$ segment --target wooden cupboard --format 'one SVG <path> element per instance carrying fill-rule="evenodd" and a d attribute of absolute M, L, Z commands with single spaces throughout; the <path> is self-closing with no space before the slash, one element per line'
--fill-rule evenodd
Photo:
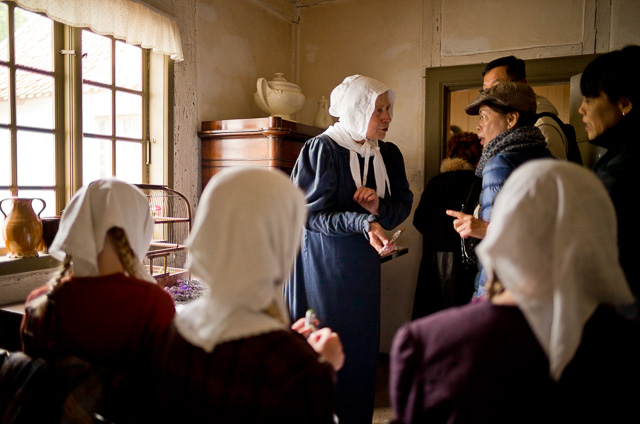
<path fill-rule="evenodd" d="M 323 132 L 323 129 L 286 120 L 278 117 L 271 116 L 266 118 L 240 119 L 209 121 L 202 122 L 202 129 L 198 134 L 202 142 L 201 150 L 202 154 L 202 186 L 204 187 L 212 176 L 224 168 L 239 166 L 256 166 L 280 169 L 290 174 L 301 149 L 305 141 Z"/>

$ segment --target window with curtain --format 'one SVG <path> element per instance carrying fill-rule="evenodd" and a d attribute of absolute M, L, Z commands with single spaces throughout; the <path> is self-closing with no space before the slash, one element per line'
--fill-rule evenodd
<path fill-rule="evenodd" d="M 54 63 L 54 23 L 49 18 L 14 7 L 10 4 L 0 2 L 0 199 L 13 196 L 42 198 L 47 204 L 43 216 L 56 215 L 56 192 L 61 188 L 55 172 L 62 164 L 57 163 L 56 145 L 60 140 L 61 131 L 56 122 L 56 67 Z"/>
<path fill-rule="evenodd" d="M 12 196 L 42 199 L 47 203 L 41 217 L 58 215 L 77 188 L 99 178 L 113 176 L 132 183 L 166 183 L 149 177 L 153 172 L 149 147 L 149 122 L 167 120 L 166 116 L 150 116 L 149 99 L 154 90 L 149 73 L 151 55 L 182 60 L 180 41 L 175 21 L 145 5 L 131 0 L 91 0 L 93 21 L 87 18 L 87 0 L 63 2 L 48 0 L 0 0 L 0 200 Z M 167 59 L 161 73 L 170 79 Z M 156 174 L 163 175 L 161 165 L 156 164 Z M 162 78 L 155 89 L 165 90 Z M 164 98 L 169 99 L 170 93 L 162 92 Z"/>

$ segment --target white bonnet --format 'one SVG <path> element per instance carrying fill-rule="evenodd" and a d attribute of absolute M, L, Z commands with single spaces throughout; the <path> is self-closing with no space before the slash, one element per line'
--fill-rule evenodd
<path fill-rule="evenodd" d="M 124 230 L 129 244 L 138 261 L 142 261 L 147 253 L 153 233 L 153 219 L 150 214 L 148 200 L 139 188 L 114 178 L 108 178 L 94 181 L 78 190 L 63 214 L 57 234 L 49 250 L 52 257 L 62 261 L 69 254 L 73 259 L 73 274 L 80 277 L 99 276 L 99 271 L 97 257 L 103 249 L 107 232 L 113 227 L 118 227 Z M 153 278 L 145 273 L 140 276 L 153 282 Z"/>
<path fill-rule="evenodd" d="M 330 96 L 330 105 L 329 112 L 333 117 L 338 117 L 340 121 L 352 135 L 357 140 L 361 140 L 366 139 L 366 134 L 369 122 L 375 108 L 375 102 L 379 95 L 388 92 L 389 100 L 391 104 L 390 111 L 391 117 L 393 113 L 393 107 L 396 96 L 395 92 L 379 81 L 368 77 L 356 74 L 345 78 L 342 83 L 333 89 Z"/>
<path fill-rule="evenodd" d="M 616 215 L 614 207 L 604 186 L 594 173 L 578 165 L 558 160 L 547 159 L 531 161 L 519 167 L 507 180 L 496 199 L 487 236 L 477 247 L 476 252 L 490 279 L 496 277 L 512 294 L 549 359 L 551 376 L 557 381 L 579 346 L 585 324 L 600 303 L 616 305 L 630 303 L 634 300 L 618 260 Z"/>

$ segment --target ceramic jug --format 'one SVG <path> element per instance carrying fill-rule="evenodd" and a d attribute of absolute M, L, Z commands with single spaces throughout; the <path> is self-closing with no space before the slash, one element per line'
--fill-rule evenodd
<path fill-rule="evenodd" d="M 43 227 L 39 216 L 45 208 L 46 204 L 44 200 L 39 198 L 7 198 L 0 201 L 0 210 L 5 218 L 2 224 L 2 236 L 9 251 L 6 256 L 14 258 L 17 257 L 30 257 L 38 255 L 38 248 L 42 240 L 43 231 Z M 42 209 L 36 214 L 33 209 L 32 204 L 32 200 L 39 200 L 42 204 Z M 9 199 L 13 205 L 8 215 L 1 206 Z"/>
<path fill-rule="evenodd" d="M 328 112 L 328 101 L 323 95 L 321 99 L 318 103 L 318 110 L 315 118 L 313 124 L 316 127 L 320 128 L 325 129 L 332 125 L 334 122 L 331 116 Z"/>
<path fill-rule="evenodd" d="M 276 76 L 270 82 L 263 78 L 258 78 L 257 83 L 257 89 L 253 96 L 257 105 L 264 111 L 272 116 L 277 116 L 288 120 L 292 120 L 292 115 L 302 108 L 304 103 L 305 97 L 298 85 L 287 81 L 282 73 L 276 73 Z"/>

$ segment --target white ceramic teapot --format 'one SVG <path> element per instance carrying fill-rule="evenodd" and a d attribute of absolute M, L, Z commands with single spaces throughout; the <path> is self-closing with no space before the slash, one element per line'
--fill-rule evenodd
<path fill-rule="evenodd" d="M 292 115 L 302 108 L 305 98 L 299 86 L 293 83 L 287 82 L 282 73 L 277 73 L 273 80 L 267 82 L 265 78 L 258 78 L 257 83 L 257 90 L 254 94 L 255 101 L 260 108 L 271 116 L 277 116 L 288 120 L 292 120 Z"/>

